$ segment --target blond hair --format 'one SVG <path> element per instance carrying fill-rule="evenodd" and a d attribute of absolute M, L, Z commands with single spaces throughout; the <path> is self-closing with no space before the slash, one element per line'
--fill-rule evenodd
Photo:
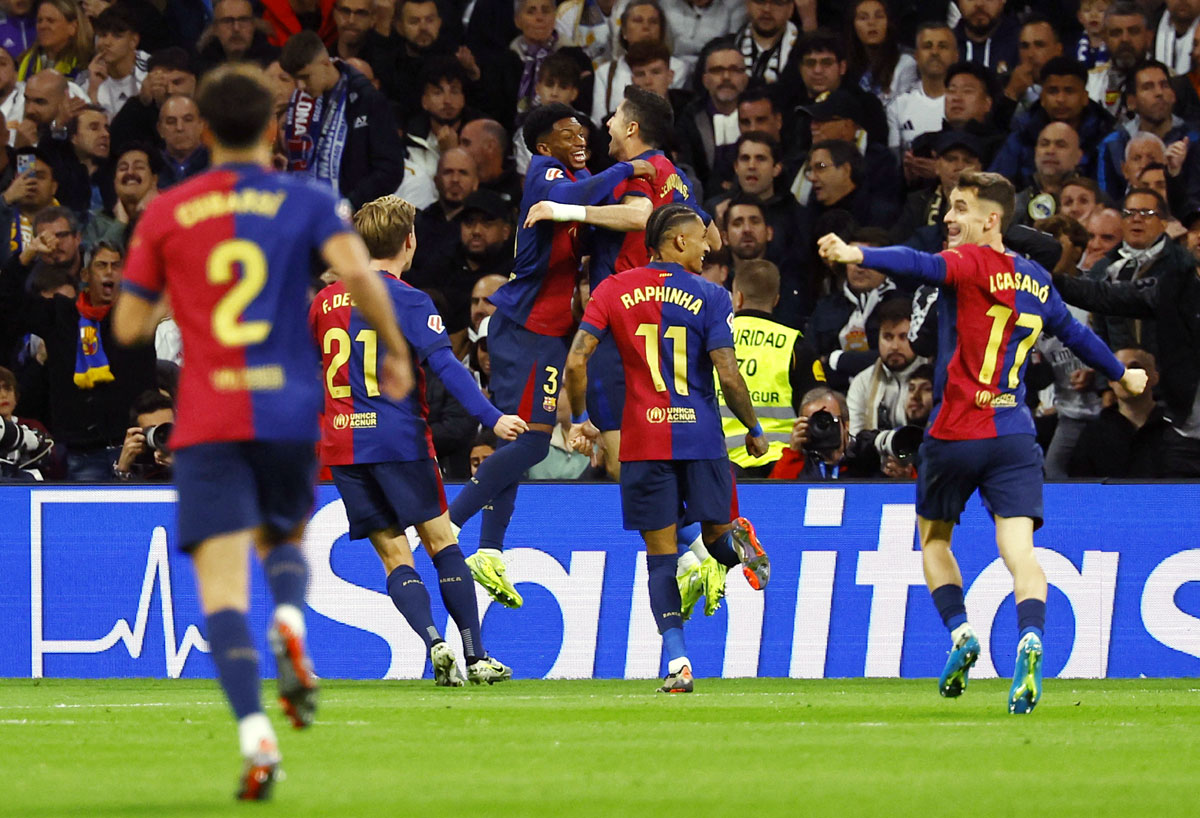
<path fill-rule="evenodd" d="M 415 205 L 396 195 L 388 195 L 365 204 L 356 212 L 353 219 L 355 228 L 362 238 L 373 260 L 391 259 L 399 254 L 414 226 L 416 211 Z"/>

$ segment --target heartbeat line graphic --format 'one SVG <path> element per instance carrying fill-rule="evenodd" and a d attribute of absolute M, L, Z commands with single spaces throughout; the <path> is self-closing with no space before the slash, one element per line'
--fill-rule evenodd
<path fill-rule="evenodd" d="M 178 678 L 192 650 L 209 653 L 210 647 L 195 625 L 188 625 L 177 648 L 166 529 L 160 526 L 154 528 L 151 537 L 137 610 L 132 627 L 127 619 L 119 618 L 106 635 L 98 639 L 66 640 L 43 639 L 42 632 L 40 503 L 34 501 L 31 510 L 37 521 L 32 554 L 34 610 L 32 656 L 34 677 L 42 676 L 43 655 L 58 653 L 92 654 L 105 652 L 121 642 L 132 659 L 140 658 L 144 645 L 152 598 L 156 578 L 159 592 L 167 675 L 172 678 Z M 77 495 L 71 498 L 76 503 L 82 499 Z M 168 492 L 173 502 L 174 493 Z"/>

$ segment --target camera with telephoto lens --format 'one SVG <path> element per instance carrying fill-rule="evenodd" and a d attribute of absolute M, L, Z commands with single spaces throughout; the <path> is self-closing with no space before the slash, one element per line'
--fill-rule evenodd
<path fill-rule="evenodd" d="M 165 454 L 170 453 L 170 438 L 173 431 L 174 423 L 164 423 L 154 426 L 147 427 L 144 431 L 146 445 L 150 450 L 164 453 Z"/>
<path fill-rule="evenodd" d="M 808 417 L 807 440 L 803 447 L 806 452 L 816 455 L 828 457 L 842 447 L 843 442 L 841 418 L 825 410 L 818 410 Z"/>
<path fill-rule="evenodd" d="M 924 428 L 914 425 L 905 425 L 895 429 L 883 430 L 864 430 L 857 435 L 855 441 L 856 447 L 871 446 L 882 456 L 891 456 L 901 462 L 907 462 L 915 457 L 924 437 Z"/>
<path fill-rule="evenodd" d="M 46 456 L 54 445 L 53 441 L 38 431 L 15 421 L 0 419 L 0 459 L 18 469 L 26 469 Z"/>

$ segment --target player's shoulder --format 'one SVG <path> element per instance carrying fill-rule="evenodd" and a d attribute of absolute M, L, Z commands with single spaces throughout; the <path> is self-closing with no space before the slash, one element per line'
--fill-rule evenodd
<path fill-rule="evenodd" d="M 555 158 L 538 154 L 532 157 L 526 175 L 526 187 L 539 186 L 570 179 L 565 167 Z"/>
<path fill-rule="evenodd" d="M 1015 272 L 1020 272 L 1038 280 L 1043 283 L 1051 283 L 1053 277 L 1043 266 L 1036 262 L 1019 255 L 1012 254 L 1013 264 Z"/>
<path fill-rule="evenodd" d="M 706 300 L 718 304 L 731 306 L 732 300 L 729 291 L 724 287 L 698 275 L 690 273 L 676 275 L 675 280 L 683 282 L 685 286 L 692 288 Z"/>

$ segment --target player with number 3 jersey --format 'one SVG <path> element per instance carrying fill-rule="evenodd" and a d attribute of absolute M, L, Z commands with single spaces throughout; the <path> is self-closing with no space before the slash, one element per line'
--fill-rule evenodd
<path fill-rule="evenodd" d="M 820 254 L 828 261 L 860 264 L 918 282 L 941 286 L 934 415 L 918 455 L 917 513 L 925 576 L 935 604 L 952 637 L 953 647 L 938 684 L 941 695 L 955 698 L 966 688 L 968 672 L 980 654 L 980 643 L 967 620 L 961 574 L 950 548 L 951 534 L 969 497 L 977 490 L 995 521 L 998 548 L 1013 576 L 1019 635 L 1016 665 L 1008 703 L 1009 713 L 1030 713 L 1041 697 L 1046 578 L 1034 554 L 1033 532 L 1042 523 L 1042 452 L 1035 439 L 1033 421 L 1025 400 L 1024 375 L 1030 352 L 1043 329 L 1056 336 L 1086 362 L 1137 395 L 1146 387 L 1146 373 L 1141 370 L 1127 370 L 1098 338 L 1070 315 L 1043 267 L 1005 251 L 1001 238 L 1014 212 L 1013 184 L 999 174 L 964 172 L 952 192 L 947 216 L 948 249 L 935 256 L 900 247 L 864 248 L 849 246 L 832 233 L 819 241 Z"/>

